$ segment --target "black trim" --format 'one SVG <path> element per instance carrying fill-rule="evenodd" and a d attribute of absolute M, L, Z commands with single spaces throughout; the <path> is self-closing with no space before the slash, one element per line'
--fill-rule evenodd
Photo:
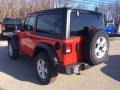
<path fill-rule="evenodd" d="M 81 9 L 76 8 L 74 9 L 70 7 L 64 7 L 60 8 L 56 8 L 44 10 L 31 13 L 27 14 L 30 15 L 42 13 L 47 13 L 52 11 L 53 12 L 63 11 L 66 10 L 71 9 L 73 11 L 78 11 L 91 13 L 102 14 L 102 13 L 94 11 Z"/>
<path fill-rule="evenodd" d="M 38 47 L 46 50 L 49 55 L 52 61 L 53 60 L 52 62 L 56 62 L 57 64 L 58 61 L 57 59 L 57 61 L 53 59 L 55 58 L 54 57 L 58 56 L 56 54 L 56 48 L 55 50 L 54 46 L 44 43 L 39 43 L 36 45 L 36 49 Z M 34 52 L 35 52 L 35 51 L 34 50 Z"/>
<path fill-rule="evenodd" d="M 57 54 L 56 54 L 56 49 L 52 46 L 48 44 L 45 43 L 39 43 L 36 46 L 35 50 L 34 50 L 33 57 L 35 57 L 35 54 L 36 54 L 36 50 L 39 50 L 40 49 L 40 50 L 45 50 L 49 57 L 50 57 L 51 63 L 52 64 L 52 67 L 54 72 L 54 76 L 57 76 L 58 70 L 56 69 L 56 66 L 58 64 L 58 61 L 59 61 L 57 57 Z M 38 52 L 40 53 L 41 51 Z M 40 48 L 38 49 L 38 48 Z"/>

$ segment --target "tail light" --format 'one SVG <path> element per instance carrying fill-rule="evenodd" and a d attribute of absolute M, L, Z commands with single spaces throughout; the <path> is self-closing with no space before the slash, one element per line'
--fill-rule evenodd
<path fill-rule="evenodd" d="M 92 30 L 93 29 L 96 29 L 96 26 L 95 25 L 91 25 Z"/>
<path fill-rule="evenodd" d="M 70 44 L 63 44 L 63 45 L 62 49 L 63 53 L 68 54 L 72 52 L 72 45 Z"/>
<path fill-rule="evenodd" d="M 19 27 L 15 26 L 15 30 L 19 29 L 17 28 Z"/>
<path fill-rule="evenodd" d="M 2 25 L 2 29 L 4 32 L 5 28 L 5 25 Z"/>

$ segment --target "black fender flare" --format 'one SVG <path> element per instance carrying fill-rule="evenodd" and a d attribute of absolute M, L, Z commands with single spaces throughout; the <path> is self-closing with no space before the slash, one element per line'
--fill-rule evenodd
<path fill-rule="evenodd" d="M 36 46 L 35 50 L 34 51 L 33 56 L 34 58 L 36 54 L 36 50 L 41 50 L 41 51 L 38 52 L 40 52 L 43 50 L 46 51 L 46 52 L 48 55 L 50 59 L 50 61 L 52 65 L 54 72 L 54 76 L 57 76 L 58 75 L 57 71 L 58 72 L 57 68 L 58 62 L 57 54 L 56 53 L 56 49 L 51 45 L 44 43 L 38 43 Z"/>
<path fill-rule="evenodd" d="M 8 42 L 11 41 L 15 48 L 16 49 L 20 50 L 18 49 L 20 48 L 19 41 L 19 37 L 16 35 L 11 35 L 10 37 L 9 35 Z"/>

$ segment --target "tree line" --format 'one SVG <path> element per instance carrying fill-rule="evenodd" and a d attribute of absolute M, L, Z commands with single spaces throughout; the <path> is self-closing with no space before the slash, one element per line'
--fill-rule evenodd
<path fill-rule="evenodd" d="M 53 8 L 64 7 L 69 7 L 76 8 L 85 9 L 89 9 L 88 4 L 82 3 L 76 3 L 78 4 L 73 3 L 73 1 L 76 2 L 73 0 L 0 0 L 0 20 L 2 20 L 6 17 L 15 18 L 20 18 L 24 19 L 28 12 L 29 13 L 35 11 L 47 9 Z M 115 1 L 113 1 L 114 3 L 114 7 L 111 3 L 107 5 L 105 5 L 101 3 L 95 7 L 95 12 L 96 10 L 103 13 L 104 13 L 105 19 L 105 21 L 115 21 L 116 23 L 120 22 L 120 4 L 119 0 Z"/>
<path fill-rule="evenodd" d="M 105 21 L 107 22 L 120 23 L 120 1 L 118 0 L 116 1 L 114 1 L 114 5 L 109 4 L 107 5 L 100 4 L 98 7 L 97 11 L 98 9 L 98 11 L 103 13 L 105 17 Z"/>
<path fill-rule="evenodd" d="M 2 19 L 6 17 L 15 18 L 19 18 L 17 17 L 25 19 L 23 18 L 25 17 L 27 13 L 39 10 L 41 10 L 53 8 L 63 7 L 72 6 L 71 1 L 72 0 L 0 0 L 0 19 Z"/>

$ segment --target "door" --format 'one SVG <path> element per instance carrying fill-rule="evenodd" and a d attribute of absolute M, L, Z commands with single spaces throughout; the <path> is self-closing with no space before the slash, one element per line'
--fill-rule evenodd
<path fill-rule="evenodd" d="M 30 16 L 26 18 L 24 25 L 24 31 L 22 32 L 20 37 L 21 37 L 20 41 L 21 43 L 20 47 L 23 53 L 24 52 L 26 55 L 31 56 L 32 56 L 34 45 L 35 47 L 35 44 L 33 40 L 33 34 L 32 36 L 34 28 L 35 18 L 34 16 Z"/>

